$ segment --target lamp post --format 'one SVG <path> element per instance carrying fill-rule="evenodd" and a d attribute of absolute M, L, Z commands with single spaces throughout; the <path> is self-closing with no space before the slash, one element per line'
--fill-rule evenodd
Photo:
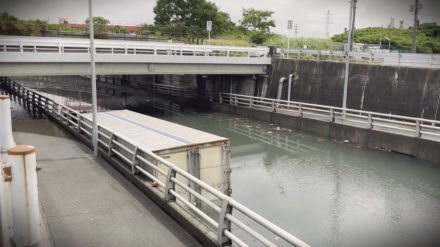
<path fill-rule="evenodd" d="M 98 155 L 98 141 L 97 118 L 97 102 L 96 77 L 95 60 L 95 56 L 94 33 L 94 23 L 93 19 L 92 0 L 89 0 L 89 25 L 90 47 L 91 69 L 92 98 L 93 125 L 92 138 L 92 143 L 95 157 L 96 156 Z"/>
<path fill-rule="evenodd" d="M 347 44 L 345 48 L 345 74 L 344 78 L 343 99 L 343 109 L 347 109 L 347 99 L 348 87 L 349 67 L 349 57 L 351 50 L 352 52 L 353 38 L 353 32 L 354 22 L 355 16 L 354 18 L 357 0 L 351 0 L 350 3 L 350 10 L 349 25 L 348 36 L 348 40 Z"/>

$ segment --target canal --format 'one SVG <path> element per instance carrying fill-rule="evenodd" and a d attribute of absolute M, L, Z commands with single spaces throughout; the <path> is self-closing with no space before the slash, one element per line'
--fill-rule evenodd
<path fill-rule="evenodd" d="M 227 114 L 196 110 L 165 100 L 149 100 L 129 109 L 225 137 L 230 138 L 232 147 L 231 157 L 232 177 L 232 196 L 236 199 L 313 246 L 440 246 L 440 166 L 403 155 L 379 150 L 366 150 L 346 142 L 338 142 L 311 134 L 283 128 L 272 124 Z"/>

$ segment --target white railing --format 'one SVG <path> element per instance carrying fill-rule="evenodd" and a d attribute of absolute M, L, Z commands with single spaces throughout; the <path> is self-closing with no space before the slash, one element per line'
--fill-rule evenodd
<path fill-rule="evenodd" d="M 132 142 L 117 133 L 112 132 L 99 124 L 98 129 L 98 140 L 100 148 L 100 152 L 106 155 L 116 157 L 131 171 L 132 175 L 139 178 L 141 174 L 154 182 L 158 186 L 146 187 L 161 194 L 164 201 L 168 203 L 175 203 L 183 209 L 189 211 L 200 221 L 205 223 L 212 233 L 216 234 L 218 246 L 223 246 L 231 242 L 238 246 L 248 246 L 247 241 L 232 232 L 231 225 L 247 234 L 247 236 L 267 246 L 277 246 L 283 244 L 294 246 L 309 246 L 301 240 L 282 229 L 240 203 L 166 160 L 150 151 L 139 148 Z M 65 106 L 58 104 L 52 100 L 34 91 L 21 86 L 8 78 L 3 77 L 0 83 L 27 102 L 42 110 L 48 115 L 58 120 L 65 126 L 85 137 L 91 142 L 92 130 L 92 123 L 83 115 Z M 189 194 L 206 205 L 207 210 L 188 199 Z M 255 229 L 255 225 L 268 231 L 263 233 Z M 201 189 L 195 189 L 187 184 L 192 184 Z M 241 217 L 237 217 L 236 213 L 240 213 Z M 245 221 L 252 222 L 252 224 L 246 224 Z M 269 238 L 268 234 L 275 236 Z M 281 238 L 285 242 L 280 242 Z"/>
<path fill-rule="evenodd" d="M 350 62 L 357 63 L 388 65 L 398 66 L 415 67 L 440 68 L 440 54 L 418 54 L 412 53 L 378 52 L 350 52 Z M 345 53 L 344 51 L 320 50 L 287 49 L 278 49 L 277 52 L 281 58 L 302 59 L 310 59 L 324 61 L 344 61 Z"/>
<path fill-rule="evenodd" d="M 275 112 L 288 114 L 299 117 L 341 124 L 361 128 L 370 129 L 378 131 L 419 138 L 434 141 L 440 141 L 440 121 L 427 119 L 410 117 L 359 110 L 351 109 L 345 109 L 338 107 L 298 102 L 251 96 L 225 93 L 220 93 L 215 99 L 220 103 L 252 108 Z"/>
<path fill-rule="evenodd" d="M 242 47 L 220 46 L 193 45 L 170 43 L 130 41 L 101 40 L 95 40 L 96 54 L 130 54 L 134 55 L 138 54 L 151 55 L 186 56 L 205 56 L 228 57 L 242 57 L 257 58 L 268 57 L 269 48 L 265 47 Z M 18 37 L 11 38 L 7 36 L 3 37 L 0 36 L 0 52 L 11 53 L 9 52 L 34 53 L 89 53 L 89 41 L 82 39 L 63 39 L 43 38 L 25 39 Z"/>

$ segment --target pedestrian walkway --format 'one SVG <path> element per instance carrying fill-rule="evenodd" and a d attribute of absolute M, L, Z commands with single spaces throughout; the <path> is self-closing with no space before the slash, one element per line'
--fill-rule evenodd
<path fill-rule="evenodd" d="M 39 196 L 43 217 L 52 246 L 97 246 L 109 247 L 117 246 L 200 246 L 200 244 L 152 201 L 103 160 L 95 159 L 92 152 L 85 146 L 72 138 L 55 124 L 47 120 L 22 120 L 13 122 L 14 136 L 17 144 L 28 144 L 36 147 L 37 157 L 37 162 L 42 168 L 38 173 L 38 184 Z"/>

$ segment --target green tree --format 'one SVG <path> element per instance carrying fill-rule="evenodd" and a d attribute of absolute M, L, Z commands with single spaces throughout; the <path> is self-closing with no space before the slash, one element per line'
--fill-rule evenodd
<path fill-rule="evenodd" d="M 234 28 L 235 26 L 227 13 L 220 11 L 214 3 L 203 0 L 158 0 L 154 9 L 155 17 L 154 22 L 158 29 L 165 32 L 170 32 L 179 35 L 186 36 L 197 39 L 206 36 L 206 22 L 209 20 L 213 21 L 213 28 L 212 35 L 218 35 Z"/>
<path fill-rule="evenodd" d="M 243 30 L 248 33 L 250 38 L 251 42 L 257 44 L 261 44 L 266 41 L 269 36 L 271 27 L 275 27 L 275 24 L 272 18 L 273 11 L 258 10 L 252 8 L 248 9 L 243 9 L 243 14 L 241 22 L 240 20 L 240 25 Z"/>
<path fill-rule="evenodd" d="M 122 27 L 118 25 L 114 26 L 113 26 L 111 30 L 113 32 L 111 33 L 118 34 L 127 34 L 129 33 L 127 28 L 126 27 Z"/>
<path fill-rule="evenodd" d="M 381 38 L 388 37 L 391 41 L 391 47 L 393 50 L 408 51 L 411 49 L 411 41 L 412 29 L 395 29 L 376 27 L 369 27 L 367 28 L 356 29 L 354 42 L 369 44 L 379 44 Z M 431 23 L 429 24 L 421 24 L 419 29 L 417 31 L 417 52 L 422 53 L 440 53 L 440 26 Z M 345 32 L 340 34 L 334 35 L 331 39 L 336 42 L 341 42 L 345 43 L 347 39 L 347 32 Z M 382 42 L 388 42 L 383 40 L 382 40 Z"/>
<path fill-rule="evenodd" d="M 20 31 L 18 26 L 19 20 L 19 19 L 14 16 L 11 15 L 6 12 L 5 12 L 0 15 L 0 33 L 4 35 L 20 35 Z"/>
<path fill-rule="evenodd" d="M 256 31 L 261 32 L 265 34 L 269 34 L 270 33 L 270 29 L 271 27 L 275 27 L 275 23 L 272 19 L 273 12 L 271 11 L 258 10 L 251 8 L 249 9 L 243 9 L 242 19 L 240 23 L 242 28 L 248 31 Z"/>
<path fill-rule="evenodd" d="M 153 33 L 158 30 L 157 29 L 155 25 L 151 24 L 144 23 L 137 26 L 136 30 L 136 34 L 141 35 L 148 35 Z"/>
<path fill-rule="evenodd" d="M 99 16 L 94 16 L 93 19 L 94 30 L 95 38 L 105 38 L 107 35 L 109 31 L 108 25 L 110 22 L 109 20 Z M 87 17 L 86 24 L 90 23 L 89 22 L 89 19 Z"/>

